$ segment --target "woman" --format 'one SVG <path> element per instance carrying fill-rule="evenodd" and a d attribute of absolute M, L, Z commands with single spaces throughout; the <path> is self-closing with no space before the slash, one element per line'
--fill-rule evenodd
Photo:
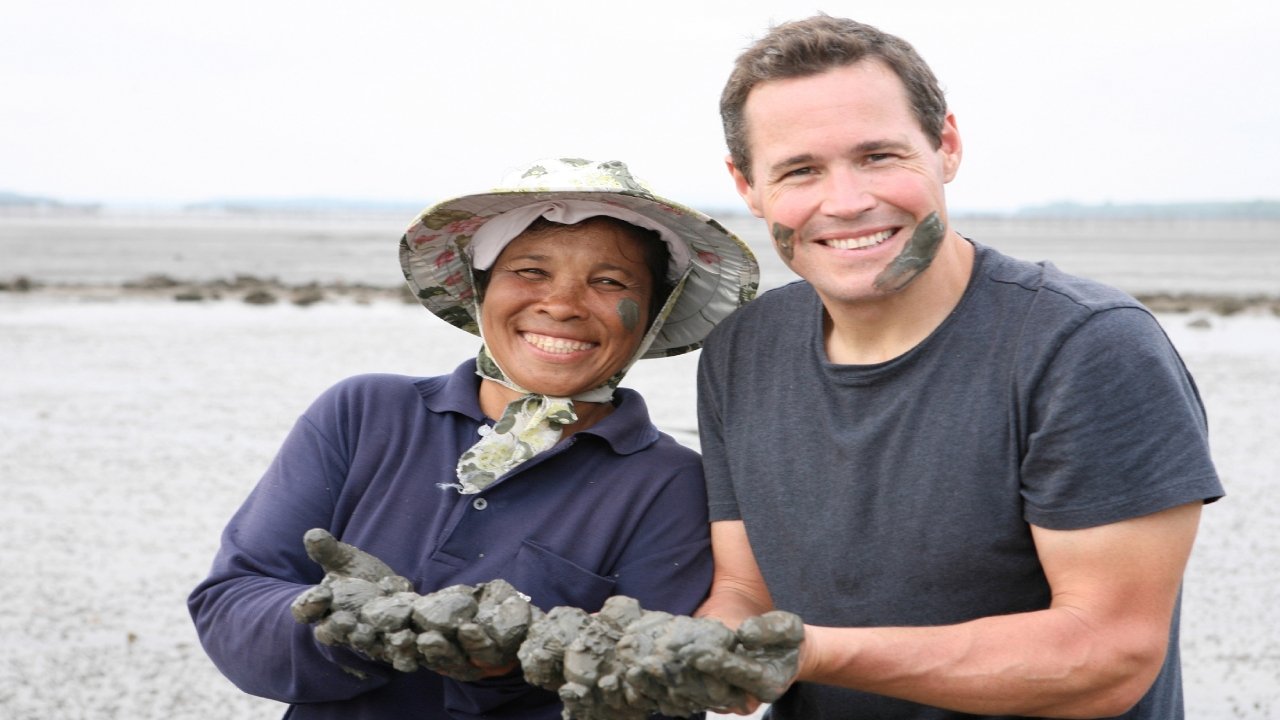
<path fill-rule="evenodd" d="M 531 165 L 502 189 L 451 200 L 426 210 L 400 241 L 401 262 L 409 285 L 428 310 L 483 340 L 478 357 L 439 377 L 360 376 L 337 383 L 301 417 L 266 474 L 228 524 L 209 577 L 193 591 L 188 604 L 205 649 L 224 674 L 246 692 L 290 703 L 290 718 L 559 718 L 557 696 L 525 684 L 519 673 L 463 683 L 426 670 L 403 674 L 342 647 L 322 645 L 289 613 L 292 600 L 324 574 L 306 555 L 301 537 L 316 527 L 385 561 L 421 594 L 503 578 L 544 610 L 568 604 L 594 613 L 611 594 L 635 597 L 644 608 L 689 615 L 705 596 L 711 572 L 704 488 L 698 455 L 656 430 L 639 395 L 616 386 L 634 361 L 693 351 L 713 325 L 755 294 L 759 268 L 744 245 L 712 219 L 647 192 L 621 163 L 558 160 Z"/>

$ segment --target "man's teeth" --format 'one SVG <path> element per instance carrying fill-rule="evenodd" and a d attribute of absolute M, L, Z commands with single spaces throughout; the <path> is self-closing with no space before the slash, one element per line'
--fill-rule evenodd
<path fill-rule="evenodd" d="M 829 239 L 824 241 L 826 245 L 834 249 L 843 250 L 865 248 L 878 244 L 886 240 L 893 234 L 893 230 L 886 230 L 876 233 L 856 238 L 851 238 Z"/>
<path fill-rule="evenodd" d="M 544 351 L 554 353 L 567 353 L 590 349 L 595 344 L 585 342 L 547 336 L 531 333 L 524 333 L 523 337 L 527 342 Z"/>

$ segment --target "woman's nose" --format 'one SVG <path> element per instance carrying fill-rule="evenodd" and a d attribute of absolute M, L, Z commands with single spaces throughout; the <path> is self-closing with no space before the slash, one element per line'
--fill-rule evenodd
<path fill-rule="evenodd" d="M 541 309 L 555 319 L 560 320 L 567 320 L 586 316 L 585 289 L 582 285 L 576 282 L 566 282 L 557 280 L 548 284 L 546 293 L 540 302 Z"/>

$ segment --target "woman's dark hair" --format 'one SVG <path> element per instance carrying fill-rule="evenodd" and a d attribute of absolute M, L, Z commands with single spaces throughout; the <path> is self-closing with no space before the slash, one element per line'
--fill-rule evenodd
<path fill-rule="evenodd" d="M 539 217 L 517 237 L 526 237 L 561 231 L 568 227 L 579 228 L 597 223 L 610 225 L 641 243 L 644 253 L 644 262 L 650 275 L 652 288 L 647 317 L 646 331 L 650 328 L 675 286 L 666 276 L 671 254 L 668 247 L 657 232 L 608 216 L 593 216 L 573 225 L 567 225 Z M 477 296 L 482 303 L 491 274 L 489 270 L 472 269 L 476 287 Z"/>

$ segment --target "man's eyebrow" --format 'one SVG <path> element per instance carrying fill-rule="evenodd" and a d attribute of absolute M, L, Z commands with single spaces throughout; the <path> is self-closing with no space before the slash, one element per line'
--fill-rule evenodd
<path fill-rule="evenodd" d="M 908 143 L 899 140 L 882 139 L 878 140 L 871 140 L 860 143 L 851 148 L 851 154 L 858 155 L 863 155 L 888 150 L 901 150 L 909 147 Z"/>
<path fill-rule="evenodd" d="M 782 170 L 812 162 L 815 156 L 810 153 L 802 153 L 781 160 L 769 166 L 770 175 L 776 174 Z"/>
<path fill-rule="evenodd" d="M 864 141 L 853 146 L 848 150 L 848 156 L 859 156 L 889 150 L 902 151 L 910 148 L 909 143 L 899 140 L 882 139 Z M 813 162 L 816 156 L 811 153 L 801 153 L 783 159 L 770 165 L 768 169 L 771 175 L 775 175 L 784 170 Z"/>

